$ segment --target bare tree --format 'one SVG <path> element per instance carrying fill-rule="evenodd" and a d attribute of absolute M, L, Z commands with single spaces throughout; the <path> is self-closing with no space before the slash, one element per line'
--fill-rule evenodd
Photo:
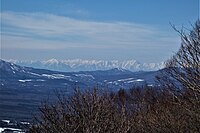
<path fill-rule="evenodd" d="M 181 28 L 183 29 L 178 31 L 176 27 L 172 25 L 173 29 L 178 32 L 180 36 L 182 41 L 181 46 L 178 52 L 170 59 L 166 62 L 166 67 L 162 73 L 156 78 L 168 89 L 166 90 L 172 94 L 174 99 L 178 101 L 179 102 L 172 102 L 179 105 L 177 106 L 181 109 L 177 111 L 183 111 L 184 114 L 189 117 L 187 124 L 192 123 L 193 127 L 196 127 L 192 129 L 198 130 L 198 128 L 197 128 L 200 124 L 200 20 L 197 20 L 194 26 L 192 26 L 193 29 L 188 31 L 190 32 L 188 33 L 185 32 L 185 28 Z"/>
<path fill-rule="evenodd" d="M 166 68 L 162 77 L 158 77 L 159 80 L 164 80 L 164 84 L 169 85 L 167 86 L 173 88 L 177 89 L 177 84 L 188 91 L 192 92 L 199 100 L 200 92 L 200 22 L 198 19 L 193 27 L 193 31 L 192 29 L 189 34 L 185 33 L 184 28 L 181 30 L 177 30 L 176 26 L 172 26 L 179 34 L 181 38 L 182 41 L 181 46 L 178 52 L 170 59 L 166 62 Z"/>
<path fill-rule="evenodd" d="M 120 106 L 116 107 L 117 103 L 113 103 L 116 96 L 112 97 L 109 94 L 100 92 L 96 89 L 92 90 L 88 90 L 83 92 L 77 89 L 72 97 L 59 95 L 62 93 L 57 94 L 58 99 L 57 103 L 51 104 L 45 102 L 40 108 L 41 115 L 37 121 L 37 125 L 32 126 L 31 132 L 36 133 L 41 133 L 45 132 L 52 133 L 68 133 L 66 132 L 75 133 L 99 133 L 112 132 L 121 133 L 121 132 L 125 133 L 129 131 L 129 122 L 125 114 L 125 110 Z"/>

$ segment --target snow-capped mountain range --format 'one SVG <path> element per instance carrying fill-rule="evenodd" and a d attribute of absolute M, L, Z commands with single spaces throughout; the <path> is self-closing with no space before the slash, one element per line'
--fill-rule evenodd
<path fill-rule="evenodd" d="M 114 60 L 109 61 L 105 60 L 91 60 L 75 59 L 61 60 L 53 59 L 42 61 L 32 61 L 14 60 L 11 59 L 6 61 L 14 63 L 18 65 L 31 67 L 35 68 L 46 69 L 57 71 L 70 72 L 75 71 L 73 72 L 82 71 L 88 71 L 103 70 L 107 70 L 115 68 L 120 68 L 132 71 L 153 71 L 158 70 L 164 68 L 164 62 L 156 63 L 141 63 L 135 60 L 128 60 L 124 61 Z"/>
<path fill-rule="evenodd" d="M 112 88 L 116 89 L 123 88 L 130 88 L 134 86 L 135 85 L 154 84 L 155 84 L 155 77 L 158 73 L 158 71 L 153 71 L 147 72 L 141 71 L 137 72 L 133 72 L 125 69 L 119 68 L 115 68 L 107 70 L 86 71 L 74 72 L 65 72 L 53 71 L 45 69 L 37 69 L 30 67 L 25 67 L 1 60 L 0 61 L 0 69 L 1 75 L 0 79 L 2 87 L 7 85 L 10 86 L 14 83 L 16 83 L 14 86 L 15 89 L 17 85 L 21 85 L 21 83 L 29 83 L 30 87 L 33 87 L 34 85 L 38 85 L 44 87 L 44 83 L 46 88 L 48 85 L 50 89 L 54 85 L 59 86 L 59 89 L 60 88 L 68 86 L 68 88 L 73 88 L 74 84 L 78 85 L 83 88 L 93 87 L 98 84 L 98 85 L 105 86 L 105 84 L 107 88 Z M 50 87 L 49 84 L 49 83 L 53 84 Z M 24 88 L 21 86 L 17 88 Z"/>
<path fill-rule="evenodd" d="M 89 89 L 98 88 L 106 92 L 110 91 L 115 92 L 119 91 L 121 88 L 126 89 L 142 87 L 157 87 L 158 90 L 160 85 L 157 81 L 157 76 L 163 74 L 167 69 L 163 69 L 155 71 L 142 71 L 134 72 L 121 68 L 115 68 L 107 70 L 86 71 L 72 72 L 65 72 L 53 71 L 45 69 L 39 69 L 17 65 L 13 63 L 5 61 L 0 59 L 0 120 L 17 120 L 24 121 L 32 119 L 32 114 L 37 113 L 39 104 L 40 106 L 42 100 L 48 99 L 52 101 L 56 98 L 55 92 L 60 90 L 64 94 L 70 95 L 73 94 L 75 88 L 78 88 L 82 90 Z M 48 64 L 63 64 L 59 62 L 61 61 L 54 60 L 50 60 Z"/>
<path fill-rule="evenodd" d="M 116 68 L 107 70 L 85 71 L 75 72 L 64 72 L 54 71 L 43 69 L 38 69 L 30 67 L 20 66 L 0 59 L 0 108 L 0 120 L 10 119 L 23 120 L 31 117 L 31 112 L 37 112 L 38 107 L 42 100 L 49 98 L 52 100 L 55 98 L 55 90 L 62 90 L 62 92 L 69 95 L 73 93 L 74 88 L 80 88 L 81 90 L 90 89 L 97 87 L 105 91 L 117 91 L 121 88 L 127 89 L 140 86 L 140 87 L 147 86 L 158 86 L 156 82 L 156 75 L 159 75 L 162 70 L 156 71 L 145 72 L 145 71 L 134 72 L 120 68 Z M 56 65 L 60 63 L 60 62 L 54 59 Z M 52 62 L 53 60 L 49 61 Z"/>

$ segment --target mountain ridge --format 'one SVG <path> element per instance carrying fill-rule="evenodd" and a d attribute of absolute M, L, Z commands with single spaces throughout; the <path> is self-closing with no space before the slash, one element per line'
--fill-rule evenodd
<path fill-rule="evenodd" d="M 26 120 L 31 118 L 32 112 L 37 112 L 37 108 L 40 104 L 42 100 L 50 98 L 51 100 L 55 99 L 55 90 L 60 90 L 64 93 L 69 95 L 73 93 L 74 88 L 80 88 L 80 90 L 91 89 L 97 87 L 105 91 L 117 91 L 122 88 L 127 89 L 134 87 L 141 86 L 152 86 L 156 85 L 155 78 L 156 75 L 159 74 L 159 71 L 143 72 L 145 71 L 135 72 L 119 68 L 116 68 L 108 70 L 87 71 L 73 72 L 64 72 L 54 71 L 43 69 L 37 69 L 29 67 L 25 67 L 17 65 L 13 63 L 7 62 L 0 59 L 0 102 L 0 119 L 7 119 Z"/>
<path fill-rule="evenodd" d="M 122 69 L 124 69 L 135 72 L 138 71 L 153 71 L 158 70 L 164 68 L 164 62 L 156 63 L 141 63 L 135 60 L 124 60 L 126 61 L 113 60 L 107 61 L 109 60 L 89 60 L 77 59 L 59 60 L 53 58 L 48 60 L 40 61 L 35 60 L 35 61 L 14 60 L 11 59 L 6 61 L 17 64 L 17 65 L 30 67 L 42 69 L 47 69 L 55 71 L 70 72 L 87 71 L 106 70 L 117 68 Z"/>
<path fill-rule="evenodd" d="M 1 80 L 2 84 L 5 80 L 9 86 L 10 82 L 11 84 L 10 80 L 15 80 L 15 82 L 19 82 L 23 80 L 29 81 L 31 78 L 31 81 L 40 80 L 50 81 L 53 83 L 63 80 L 62 83 L 68 82 L 72 82 L 72 84 L 78 82 L 81 84 L 85 84 L 88 86 L 93 86 L 96 84 L 106 84 L 108 83 L 104 81 L 107 79 L 110 81 L 115 82 L 121 81 L 122 78 L 130 78 L 134 79 L 133 81 L 137 80 L 138 79 L 142 79 L 146 82 L 155 80 L 155 74 L 157 74 L 157 71 L 153 71 L 147 72 L 144 71 L 134 72 L 124 69 L 120 68 L 114 68 L 107 70 L 84 71 L 74 72 L 68 72 L 54 71 L 46 69 L 40 69 L 29 67 L 20 66 L 3 60 L 0 60 Z M 114 87 L 116 88 L 123 87 L 118 85 Z M 131 84 L 126 84 L 130 87 L 131 87 Z M 39 82 L 32 82 L 36 84 Z M 60 79 L 55 81 L 54 79 Z"/>

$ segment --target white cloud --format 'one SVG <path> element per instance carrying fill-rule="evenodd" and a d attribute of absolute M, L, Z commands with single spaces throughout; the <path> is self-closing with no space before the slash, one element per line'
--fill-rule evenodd
<path fill-rule="evenodd" d="M 168 32 L 164 32 L 157 28 L 148 25 L 132 23 L 122 22 L 100 22 L 81 20 L 71 18 L 63 16 L 59 16 L 51 14 L 41 13 L 22 13 L 6 12 L 2 12 L 1 15 L 3 30 L 1 31 L 2 39 L 2 48 L 12 48 L 35 49 L 62 49 L 72 47 L 83 48 L 81 47 L 88 48 L 133 48 L 133 49 L 150 47 L 155 48 L 168 47 L 168 46 L 178 42 L 177 36 L 173 36 Z"/>

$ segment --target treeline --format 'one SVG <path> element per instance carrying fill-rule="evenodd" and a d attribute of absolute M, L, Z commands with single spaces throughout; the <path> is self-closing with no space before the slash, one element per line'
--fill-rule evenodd
<path fill-rule="evenodd" d="M 153 132 L 175 132 L 173 133 L 182 132 L 200 132 L 200 101 L 195 100 L 195 96 L 192 95 L 188 92 L 183 92 L 176 96 L 170 92 L 167 88 L 163 89 L 159 88 L 137 88 L 126 90 L 121 89 L 118 93 L 110 93 L 102 92 L 102 90 L 96 89 L 89 91 L 82 92 L 77 89 L 72 97 L 67 97 L 58 92 L 58 99 L 57 103 L 51 104 L 44 103 L 40 108 L 41 113 L 40 120 L 36 121 L 39 123 L 31 128 L 31 132 L 42 133 L 46 132 L 51 133 L 82 133 L 80 132 L 87 133 L 127 133 L 142 132 L 146 133 Z"/>
<path fill-rule="evenodd" d="M 37 117 L 37 123 L 31 127 L 30 131 L 34 133 L 133 133 L 166 132 L 175 133 L 179 132 L 181 133 L 185 132 L 200 133 L 200 21 L 198 20 L 193 27 L 189 34 L 185 34 L 184 29 L 178 31 L 175 26 L 172 26 L 180 35 L 182 42 L 179 50 L 171 59 L 166 62 L 166 70 L 162 74 L 157 76 L 160 86 L 154 87 L 133 88 L 129 90 L 120 90 L 116 93 L 103 92 L 102 90 L 96 89 L 85 91 L 75 90 L 74 95 L 70 96 L 66 96 L 61 93 L 57 93 L 57 97 L 58 99 L 56 103 L 52 104 L 45 102 L 40 108 L 41 116 Z"/>

